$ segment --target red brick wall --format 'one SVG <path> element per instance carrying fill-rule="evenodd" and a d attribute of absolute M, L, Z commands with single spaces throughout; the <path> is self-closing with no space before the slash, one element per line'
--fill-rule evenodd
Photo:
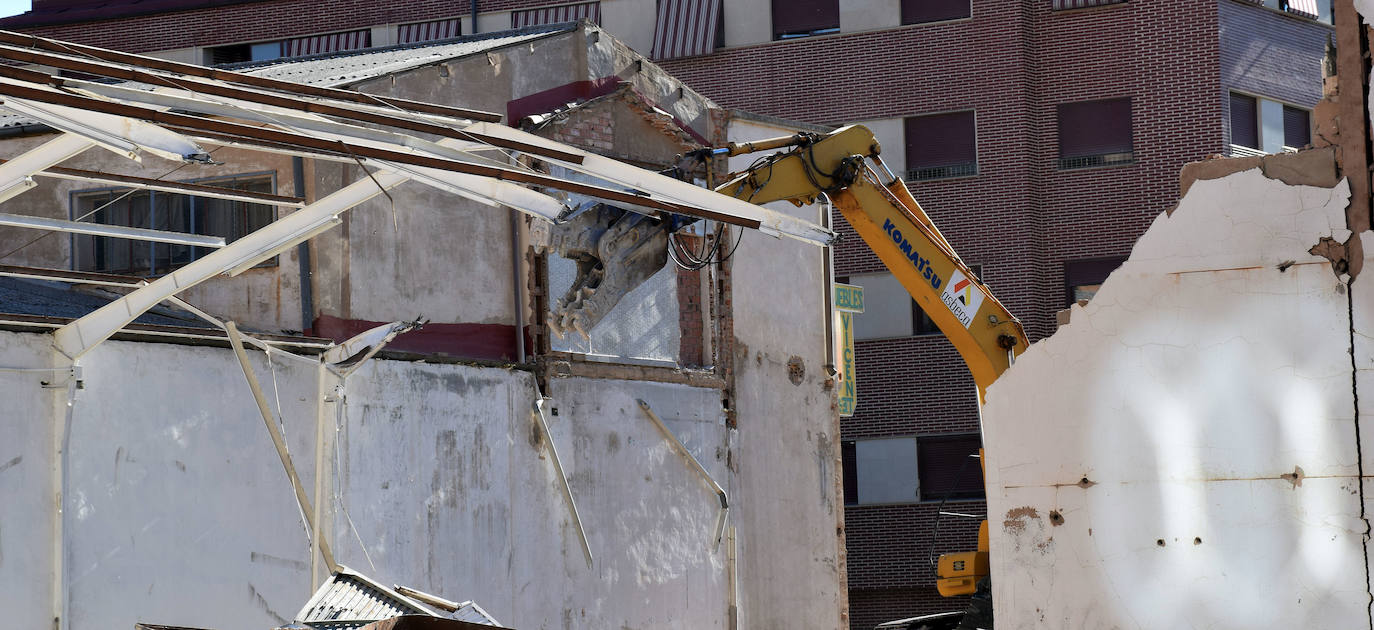
<path fill-rule="evenodd" d="M 404 2 L 378 2 L 374 0 L 277 0 L 204 9 L 134 16 L 94 22 L 82 22 L 20 29 L 31 34 L 130 52 L 140 52 L 278 39 L 310 34 L 349 30 L 389 23 L 399 23 L 468 15 L 471 9 L 468 0 L 408 0 Z M 479 9 L 484 12 L 553 5 L 568 3 L 545 0 L 479 0 Z"/>

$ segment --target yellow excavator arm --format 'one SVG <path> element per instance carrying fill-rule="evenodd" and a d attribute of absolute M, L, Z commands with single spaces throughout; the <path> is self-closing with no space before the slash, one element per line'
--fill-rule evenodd
<path fill-rule="evenodd" d="M 953 250 L 899 178 L 891 175 L 881 161 L 879 144 L 869 129 L 854 124 L 823 135 L 804 133 L 777 139 L 732 145 L 716 150 L 716 154 L 736 155 L 785 147 L 789 150 L 762 159 L 714 189 L 718 192 L 757 204 L 785 200 L 800 204 L 813 202 L 824 194 L 957 349 L 970 370 L 982 401 L 985 390 L 1029 344 L 1022 326 Z M 887 174 L 886 183 L 872 165 L 878 165 Z"/>

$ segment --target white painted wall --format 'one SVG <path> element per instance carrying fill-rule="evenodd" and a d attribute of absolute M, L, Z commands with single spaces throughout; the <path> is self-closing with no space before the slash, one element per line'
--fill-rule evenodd
<path fill-rule="evenodd" d="M 1367 348 L 1371 321 L 1366 278 L 1347 288 L 1325 259 L 1307 253 L 1323 236 L 1345 241 L 1346 183 L 1331 189 L 1286 185 L 1253 169 L 1211 181 L 1197 181 L 1171 216 L 1161 215 L 1087 307 L 1073 307 L 1071 323 L 1029 349 L 988 391 L 984 420 L 995 607 L 998 628 L 1367 627 L 1369 614 L 1358 462 L 1368 458 L 1357 438 L 1371 433 L 1367 414 L 1356 419 L 1350 350 L 1352 303 L 1360 348 Z M 1357 348 L 1360 399 L 1371 398 L 1368 355 Z M 1282 478 L 1301 468 L 1301 485 Z"/>
<path fill-rule="evenodd" d="M 734 354 L 739 425 L 734 440 L 738 469 L 735 484 L 730 489 L 740 544 L 741 628 L 847 628 L 847 599 L 843 561 L 843 508 L 838 420 L 833 387 L 827 384 L 823 327 L 830 319 L 822 272 L 826 249 L 748 231 L 731 260 L 736 343 Z M 729 141 L 742 142 L 793 134 L 795 129 L 735 118 L 728 129 Z M 815 205 L 798 208 L 781 201 L 768 208 L 818 221 L 820 210 Z M 804 365 L 804 376 L 798 385 L 789 380 L 788 362 L 795 357 Z M 739 156 L 730 160 L 731 171 L 743 168 L 753 157 Z"/>
<path fill-rule="evenodd" d="M 473 599 L 512 627 L 725 627 L 729 600 L 726 549 L 711 540 L 719 504 L 713 491 L 674 453 L 636 403 L 645 399 L 722 486 L 737 487 L 725 463 L 731 446 L 718 390 L 657 383 L 582 379 L 555 380 L 548 391 L 558 415 L 549 418 L 596 560 L 588 567 L 543 440 L 530 413 L 535 392 L 529 373 L 492 368 L 373 360 L 350 378 L 324 407 L 324 525 L 339 561 L 388 584 L 399 582 L 459 600 Z M 64 545 L 66 624 L 71 629 L 130 627 L 137 621 L 223 628 L 267 628 L 289 620 L 310 595 L 308 543 L 288 483 L 232 353 L 228 349 L 109 341 L 83 359 L 85 387 L 78 392 L 70 434 Z M 0 372 L 0 390 L 13 413 L 1 416 L 0 502 L 7 507 L 0 525 L 0 603 L 19 627 L 48 627 L 51 618 L 52 482 L 56 460 L 51 430 L 65 408 L 33 373 Z M 254 351 L 253 363 L 272 407 L 279 403 L 287 440 L 307 491 L 314 494 L 317 372 L 310 366 L 273 364 Z M 47 335 L 0 332 L 0 366 L 42 366 L 50 354 Z M 773 510 L 735 499 L 740 510 Z"/>
<path fill-rule="evenodd" d="M 651 54 L 657 16 L 657 3 L 643 0 L 601 0 L 601 27 L 610 33 L 627 46 L 646 57 Z"/>

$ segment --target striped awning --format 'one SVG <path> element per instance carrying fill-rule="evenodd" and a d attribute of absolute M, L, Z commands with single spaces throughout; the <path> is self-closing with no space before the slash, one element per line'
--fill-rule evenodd
<path fill-rule="evenodd" d="M 1288 0 L 1286 8 L 1288 12 L 1301 15 L 1315 19 L 1319 14 L 1316 0 Z"/>
<path fill-rule="evenodd" d="M 659 0 L 657 21 L 651 55 L 655 59 L 670 59 L 708 54 L 714 50 L 721 17 L 721 0 Z"/>
<path fill-rule="evenodd" d="M 440 20 L 408 24 L 403 24 L 398 27 L 397 44 L 409 44 L 439 40 L 457 37 L 461 35 L 461 18 Z"/>
<path fill-rule="evenodd" d="M 1052 10 L 1058 10 L 1073 9 L 1115 4 L 1124 2 L 1127 0 L 1052 0 Z"/>
<path fill-rule="evenodd" d="M 513 11 L 511 15 L 511 28 L 576 21 L 585 18 L 600 26 L 601 20 L 600 2 L 585 2 L 581 3 L 534 9 Z"/>
<path fill-rule="evenodd" d="M 370 46 L 371 33 L 370 29 L 290 39 L 282 41 L 282 54 L 286 57 L 295 57 L 339 52 L 366 48 Z"/>

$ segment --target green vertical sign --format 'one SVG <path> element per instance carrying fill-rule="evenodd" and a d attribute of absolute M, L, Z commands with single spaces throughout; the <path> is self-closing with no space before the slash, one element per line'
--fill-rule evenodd
<path fill-rule="evenodd" d="M 838 408 L 840 417 L 849 417 L 853 415 L 857 402 L 855 376 L 853 323 L 854 314 L 863 312 L 863 287 L 836 283 L 833 288 L 836 317 L 836 353 L 839 358 L 837 381 L 838 389 Z"/>

